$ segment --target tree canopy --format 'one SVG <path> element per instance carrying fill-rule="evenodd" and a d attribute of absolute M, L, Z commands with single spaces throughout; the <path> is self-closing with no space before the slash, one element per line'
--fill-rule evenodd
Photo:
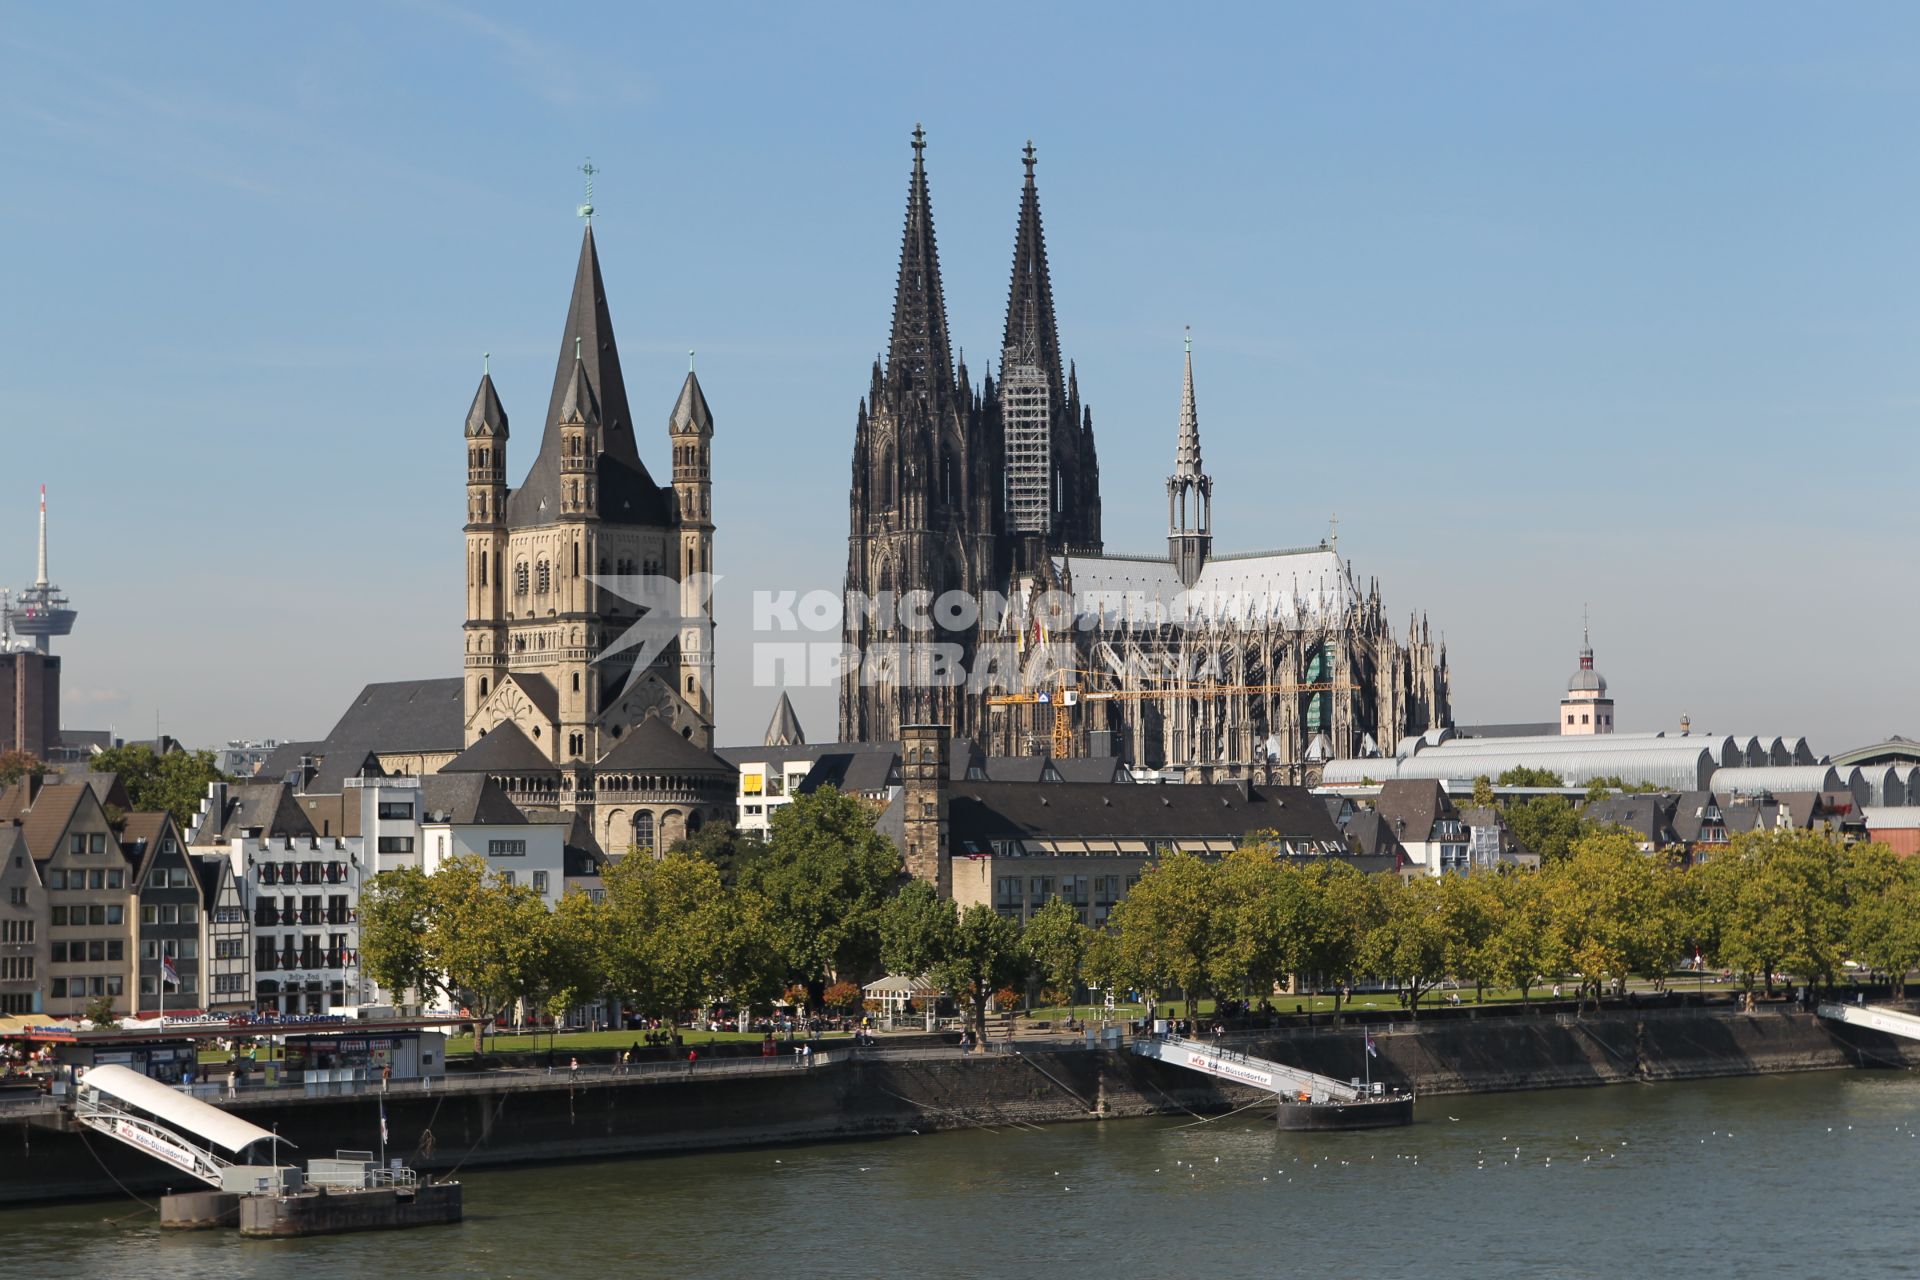
<path fill-rule="evenodd" d="M 96 772 L 118 774 L 135 811 L 167 811 L 183 831 L 190 825 L 205 797 L 209 783 L 228 779 L 218 768 L 213 751 L 171 751 L 159 756 L 146 744 L 130 744 L 95 753 L 88 765 Z"/>

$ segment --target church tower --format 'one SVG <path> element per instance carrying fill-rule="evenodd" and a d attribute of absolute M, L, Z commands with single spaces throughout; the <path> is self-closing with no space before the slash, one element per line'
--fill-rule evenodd
<path fill-rule="evenodd" d="M 1036 570 L 1042 557 L 1062 549 L 1096 554 L 1101 548 L 1098 467 L 1094 452 L 1091 412 L 1080 404 L 1076 375 L 1063 368 L 1035 177 L 1036 153 L 1030 140 L 1022 153 L 1025 168 L 1001 356 L 1001 374 L 995 401 L 1005 463 L 1003 500 L 1005 526 L 1016 570 Z"/>
<path fill-rule="evenodd" d="M 1195 584 L 1211 550 L 1211 477 L 1203 472 L 1191 358 L 1190 330 L 1186 339 L 1185 367 L 1175 471 L 1168 479 L 1169 549 L 1182 583 L 1189 588 Z"/>
<path fill-rule="evenodd" d="M 1587 736 L 1612 733 L 1614 728 L 1614 703 L 1609 695 L 1607 681 L 1595 668 L 1589 631 L 1583 625 L 1583 642 L 1578 657 L 1578 667 L 1568 682 L 1568 691 L 1560 705 L 1560 735 L 1565 736 Z"/>
<path fill-rule="evenodd" d="M 973 624 L 946 628 L 928 613 L 909 619 L 899 605 L 902 597 L 924 590 L 934 600 L 950 590 L 978 595 L 1000 586 L 997 536 L 1001 511 L 999 449 L 962 364 L 956 372 L 944 303 L 924 157 L 924 131 L 916 127 L 892 329 L 884 365 L 876 359 L 867 398 L 859 406 L 851 477 L 849 553 L 844 641 L 850 659 L 841 679 L 840 737 L 850 742 L 898 739 L 902 724 L 943 723 L 971 732 L 971 704 L 950 678 L 970 667 L 977 633 Z"/>
<path fill-rule="evenodd" d="M 683 624 L 678 640 L 679 690 L 681 697 L 697 712 L 710 737 L 713 723 L 713 662 L 710 606 L 713 535 L 710 460 L 713 420 L 690 360 L 689 369 L 668 425 L 673 455 L 673 476 L 679 544 L 680 613 L 683 618 L 704 620 Z"/>
<path fill-rule="evenodd" d="M 466 544 L 467 552 L 467 591 L 465 713 L 469 718 L 499 682 L 507 667 L 507 643 L 502 576 L 506 550 L 505 507 L 508 493 L 505 478 L 508 419 L 488 372 L 484 372 L 464 426 L 468 457 Z"/>

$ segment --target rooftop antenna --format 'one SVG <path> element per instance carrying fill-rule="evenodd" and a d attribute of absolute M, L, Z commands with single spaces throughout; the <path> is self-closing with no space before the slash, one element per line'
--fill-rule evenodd
<path fill-rule="evenodd" d="M 585 203 L 578 207 L 577 216 L 587 220 L 589 224 L 595 211 L 593 203 L 594 177 L 600 170 L 592 165 L 590 156 L 579 169 L 585 176 Z"/>

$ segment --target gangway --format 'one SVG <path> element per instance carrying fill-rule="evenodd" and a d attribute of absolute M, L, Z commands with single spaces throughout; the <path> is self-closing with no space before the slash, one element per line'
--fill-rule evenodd
<path fill-rule="evenodd" d="M 258 1144 L 282 1142 L 274 1133 L 118 1064 L 90 1067 L 76 1082 L 73 1115 L 77 1122 L 177 1168 L 222 1191 L 258 1190 L 263 1178 L 270 1180 L 274 1168 L 225 1158 L 215 1147 L 240 1157 Z"/>
<path fill-rule="evenodd" d="M 1359 1086 L 1286 1065 L 1231 1051 L 1219 1046 L 1180 1037 L 1137 1038 L 1132 1045 L 1136 1054 L 1271 1092 L 1288 1101 L 1309 1101 L 1316 1104 L 1361 1102 L 1368 1093 Z"/>
<path fill-rule="evenodd" d="M 1816 1007 L 1817 1014 L 1823 1018 L 1920 1041 L 1920 1017 L 1879 1006 L 1857 1005 L 1829 1002 L 1823 1002 Z"/>

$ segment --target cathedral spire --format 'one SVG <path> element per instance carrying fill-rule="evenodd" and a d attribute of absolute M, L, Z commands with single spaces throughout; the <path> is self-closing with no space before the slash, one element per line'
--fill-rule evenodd
<path fill-rule="evenodd" d="M 917 124 L 912 136 L 914 154 L 887 366 L 888 387 L 900 396 L 916 393 L 933 402 L 943 401 L 952 390 L 955 381 L 924 159 L 925 131 Z"/>
<path fill-rule="evenodd" d="M 1193 375 L 1191 330 L 1189 325 L 1185 337 L 1185 365 L 1175 471 L 1176 476 L 1200 476 L 1204 474 L 1202 462 Z"/>
<path fill-rule="evenodd" d="M 1035 176 L 1036 152 L 1030 139 L 1022 152 L 1025 169 L 1003 342 L 1003 364 L 1028 364 L 1044 372 L 1055 390 L 1063 386 L 1059 345 Z"/>

